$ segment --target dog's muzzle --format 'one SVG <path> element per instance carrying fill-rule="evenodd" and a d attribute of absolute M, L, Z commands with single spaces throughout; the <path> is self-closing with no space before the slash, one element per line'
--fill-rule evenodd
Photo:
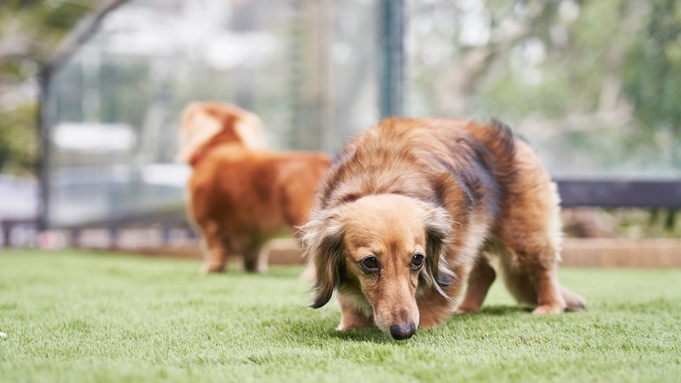
<path fill-rule="evenodd" d="M 416 330 L 416 327 L 413 323 L 408 325 L 402 326 L 398 325 L 394 325 L 390 326 L 390 333 L 393 338 L 397 340 L 403 340 L 408 339 L 412 337 Z"/>

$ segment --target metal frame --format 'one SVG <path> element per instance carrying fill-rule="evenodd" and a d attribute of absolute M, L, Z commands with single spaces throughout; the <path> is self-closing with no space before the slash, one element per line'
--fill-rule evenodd
<path fill-rule="evenodd" d="M 41 150 L 37 165 L 37 170 L 39 181 L 38 216 L 38 230 L 43 231 L 49 228 L 48 216 L 50 195 L 49 186 L 49 169 L 50 147 L 50 129 L 46 126 L 47 122 L 47 106 L 49 91 L 49 87 L 51 72 L 46 66 L 39 74 L 38 78 L 39 84 L 39 99 L 37 107 L 37 120 L 39 140 Z"/>
<path fill-rule="evenodd" d="M 65 37 L 62 43 L 57 46 L 54 52 L 41 66 L 38 78 L 39 84 L 39 91 L 38 110 L 36 116 L 41 152 L 37 165 L 37 170 L 39 181 L 38 228 L 41 232 L 49 228 L 49 221 L 48 217 L 49 207 L 49 167 L 51 134 L 50 128 L 47 124 L 48 100 L 52 75 L 64 65 L 90 38 L 95 33 L 102 21 L 108 14 L 129 1 L 130 0 L 105 0 L 91 13 L 78 22 L 74 29 Z"/>

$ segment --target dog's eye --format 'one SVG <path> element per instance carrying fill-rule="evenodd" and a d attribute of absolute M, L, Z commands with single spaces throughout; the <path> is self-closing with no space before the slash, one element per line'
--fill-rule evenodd
<path fill-rule="evenodd" d="M 361 267 L 368 271 L 377 271 L 379 266 L 378 261 L 375 257 L 371 256 L 364 258 L 360 263 Z"/>
<path fill-rule="evenodd" d="M 416 253 L 413 257 L 412 260 L 411 265 L 410 265 L 413 270 L 418 270 L 423 264 L 424 260 L 424 256 L 420 253 Z"/>

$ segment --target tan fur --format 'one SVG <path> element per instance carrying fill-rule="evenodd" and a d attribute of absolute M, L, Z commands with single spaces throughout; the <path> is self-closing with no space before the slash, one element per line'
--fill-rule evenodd
<path fill-rule="evenodd" d="M 310 266 L 315 272 L 315 308 L 323 306 L 337 292 L 342 314 L 340 329 L 361 328 L 374 324 L 397 339 L 409 338 L 417 326 L 427 328 L 441 325 L 454 313 L 478 312 L 497 274 L 486 256 L 498 256 L 501 273 L 511 293 L 522 303 L 533 305 L 537 314 L 556 313 L 584 308 L 583 299 L 559 285 L 556 274 L 561 238 L 557 190 L 537 157 L 528 145 L 498 123 L 487 125 L 448 119 L 398 119 L 392 118 L 359 135 L 343 148 L 325 177 L 312 218 L 303 228 L 303 239 Z M 362 262 L 370 257 L 378 261 L 379 269 L 367 269 Z M 412 262 L 420 254 L 426 255 L 424 265 L 415 268 Z"/>
<path fill-rule="evenodd" d="M 286 153 L 275 153 L 265 150 L 258 116 L 229 104 L 207 102 L 190 104 L 184 111 L 181 135 L 183 139 L 177 160 L 192 164 L 193 172 L 187 184 L 189 197 L 188 215 L 202 238 L 204 253 L 203 272 L 218 272 L 224 270 L 229 253 L 243 255 L 245 268 L 249 271 L 266 271 L 267 260 L 260 256 L 261 246 L 272 237 L 287 232 L 306 222 L 314 200 L 314 193 L 331 160 L 323 153 L 290 152 Z"/>

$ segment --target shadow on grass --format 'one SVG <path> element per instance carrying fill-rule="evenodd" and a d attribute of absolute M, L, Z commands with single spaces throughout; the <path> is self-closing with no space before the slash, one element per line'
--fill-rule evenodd
<path fill-rule="evenodd" d="M 216 278 L 220 278 L 229 277 L 234 278 L 238 277 L 248 279 L 269 279 L 273 278 L 278 279 L 299 279 L 303 271 L 302 267 L 297 265 L 291 266 L 277 266 L 271 267 L 265 272 L 258 272 L 248 271 L 237 265 L 229 265 L 223 272 L 215 272 L 204 275 L 200 274 L 201 277 Z"/>
<path fill-rule="evenodd" d="M 317 344 L 320 338 L 335 339 L 340 341 L 355 342 L 367 342 L 377 344 L 392 344 L 403 343 L 392 339 L 390 335 L 384 333 L 375 327 L 364 329 L 352 329 L 340 331 L 333 328 L 337 323 L 338 318 L 332 317 L 325 318 L 322 323 L 318 319 L 307 317 L 304 319 L 296 319 L 295 324 L 289 323 L 270 323 L 277 328 L 286 328 L 286 332 L 282 332 L 287 339 L 306 344 Z M 532 308 L 514 305 L 499 305 L 497 306 L 485 306 L 479 314 L 468 314 L 454 315 L 441 327 L 446 327 L 447 323 L 465 322 L 475 322 L 486 323 L 485 318 L 496 317 L 512 317 L 522 314 L 531 314 Z M 428 331 L 428 333 L 437 332 L 438 328 Z M 424 330 L 418 329 L 417 335 Z"/>
<path fill-rule="evenodd" d="M 325 332 L 332 338 L 350 341 L 363 341 L 381 344 L 392 343 L 396 342 L 389 335 L 385 334 L 375 327 L 361 330 L 343 330 L 345 331 L 331 330 Z M 474 320 L 478 318 L 482 319 L 488 316 L 512 316 L 516 314 L 531 313 L 533 308 L 514 305 L 501 305 L 497 306 L 489 306 L 483 307 L 479 314 L 469 314 L 453 315 L 448 322 L 466 319 L 467 320 Z"/>
<path fill-rule="evenodd" d="M 353 329 L 340 331 L 338 330 L 331 330 L 326 333 L 331 337 L 342 340 L 355 342 L 360 341 L 370 342 L 380 344 L 392 343 L 395 342 L 390 336 L 385 334 L 377 328 L 370 328 L 358 330 Z"/>
<path fill-rule="evenodd" d="M 496 306 L 485 306 L 481 309 L 480 314 L 484 315 L 495 316 L 506 316 L 518 313 L 531 313 L 534 308 L 524 306 L 512 305 L 500 305 Z"/>

